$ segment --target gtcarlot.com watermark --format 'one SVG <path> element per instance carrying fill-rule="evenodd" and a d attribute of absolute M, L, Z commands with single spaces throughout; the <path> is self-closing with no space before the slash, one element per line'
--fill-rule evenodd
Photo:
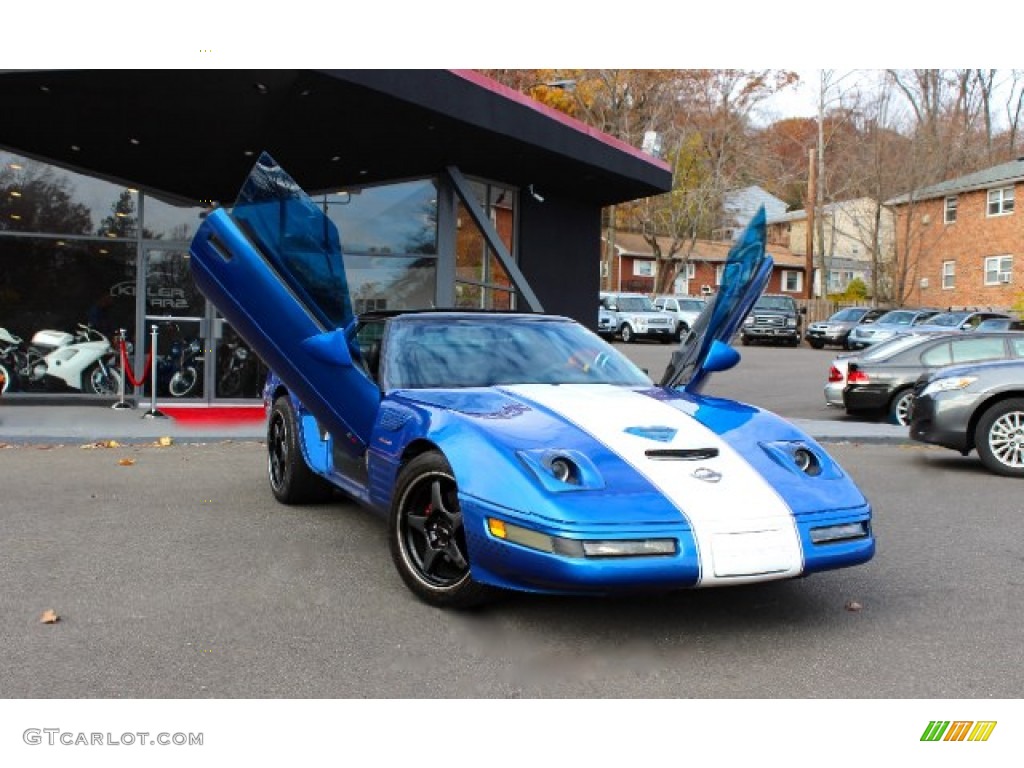
<path fill-rule="evenodd" d="M 204 742 L 204 733 L 164 732 L 126 732 L 120 733 L 102 732 L 66 731 L 59 728 L 28 728 L 22 734 L 23 742 L 28 745 L 67 746 L 202 746 Z"/>

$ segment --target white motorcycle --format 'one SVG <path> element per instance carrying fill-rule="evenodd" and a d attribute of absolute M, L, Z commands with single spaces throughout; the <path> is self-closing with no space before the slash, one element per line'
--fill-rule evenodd
<path fill-rule="evenodd" d="M 0 327 L 0 364 L 6 372 L 4 390 L 14 389 L 32 391 L 69 388 L 98 395 L 114 395 L 119 392 L 121 372 L 119 366 L 119 355 L 106 336 L 90 326 L 79 324 L 75 334 L 52 330 L 42 330 L 34 334 L 28 346 L 22 345 L 22 339 Z"/>

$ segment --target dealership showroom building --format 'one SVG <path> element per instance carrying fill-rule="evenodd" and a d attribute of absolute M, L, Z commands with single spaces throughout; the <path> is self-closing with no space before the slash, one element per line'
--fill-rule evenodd
<path fill-rule="evenodd" d="M 0 70 L 0 92 L 5 112 L 0 131 L 0 364 L 18 337 L 22 348 L 42 329 L 72 333 L 86 323 L 110 338 L 122 328 L 131 346 L 130 366 L 141 376 L 154 324 L 158 331 L 157 397 L 172 397 L 167 380 L 190 343 L 200 378 L 183 398 L 194 404 L 242 402 L 259 396 L 264 369 L 191 282 L 187 247 L 204 217 L 214 206 L 230 206 L 255 160 L 266 151 L 303 187 L 338 227 L 355 311 L 435 307 L 534 310 L 566 315 L 595 328 L 600 269 L 602 208 L 669 190 L 672 174 L 663 162 L 468 70 L 271 70 Z M 70 401 L 91 391 L 88 381 L 54 386 L 11 377 L 4 399 L 57 393 Z M 128 395 L 151 396 L 149 378 Z"/>

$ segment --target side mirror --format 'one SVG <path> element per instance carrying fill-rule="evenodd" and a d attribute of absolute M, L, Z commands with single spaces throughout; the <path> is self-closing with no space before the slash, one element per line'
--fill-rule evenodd
<path fill-rule="evenodd" d="M 703 367 L 704 371 L 709 372 L 719 372 L 731 369 L 739 362 L 740 356 L 738 352 L 728 344 L 716 339 L 713 341 Z"/>
<path fill-rule="evenodd" d="M 799 314 L 806 315 L 807 313 L 807 307 L 800 307 L 799 312 L 801 313 Z"/>

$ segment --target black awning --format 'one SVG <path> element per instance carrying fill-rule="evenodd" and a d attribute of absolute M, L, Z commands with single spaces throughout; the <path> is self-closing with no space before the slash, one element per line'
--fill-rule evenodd
<path fill-rule="evenodd" d="M 0 72 L 4 117 L 0 124 L 0 147 L 114 181 L 191 201 L 214 200 L 230 203 L 259 153 L 266 150 L 308 190 L 317 191 L 438 173 L 453 165 L 469 176 L 480 176 L 523 188 L 532 183 L 544 196 L 557 195 L 601 206 L 667 192 L 672 178 L 666 166 L 579 124 L 550 112 L 480 76 L 448 70 L 41 70 Z"/>

